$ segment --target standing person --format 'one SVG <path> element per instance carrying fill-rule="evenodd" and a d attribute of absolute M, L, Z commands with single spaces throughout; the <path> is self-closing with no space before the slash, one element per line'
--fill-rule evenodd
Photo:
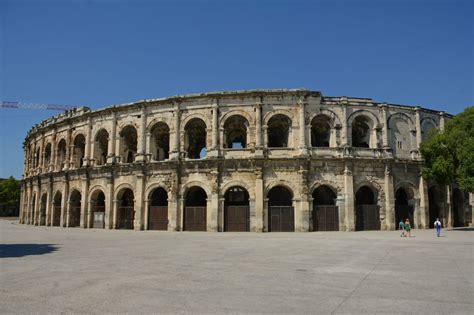
<path fill-rule="evenodd" d="M 407 218 L 405 221 L 404 226 L 405 224 L 405 230 L 407 234 L 408 237 L 411 237 L 411 229 L 410 220 Z"/>
<path fill-rule="evenodd" d="M 440 237 L 441 223 L 439 220 L 439 218 L 436 218 L 436 221 L 434 222 L 434 226 L 436 230 L 437 234 L 437 237 Z"/>
<path fill-rule="evenodd" d="M 401 233 L 400 237 L 405 237 L 405 225 L 403 219 L 400 219 L 399 226 L 400 231 L 401 229 Z"/>

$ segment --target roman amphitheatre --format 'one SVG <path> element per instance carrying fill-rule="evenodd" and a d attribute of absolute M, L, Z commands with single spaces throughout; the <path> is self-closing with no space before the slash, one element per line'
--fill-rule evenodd
<path fill-rule="evenodd" d="M 293 90 L 259 90 L 194 94 L 115 105 L 96 110 L 81 107 L 50 118 L 32 127 L 24 140 L 24 170 L 22 184 L 20 223 L 32 225 L 133 230 L 287 232 L 393 230 L 401 218 L 409 218 L 416 229 L 429 228 L 438 216 L 447 227 L 472 225 L 472 207 L 469 203 L 469 197 L 454 185 L 442 187 L 421 177 L 420 173 L 423 161 L 419 151 L 420 144 L 432 128 L 442 129 L 451 116 L 446 113 L 420 107 L 376 102 L 369 98 L 337 97 L 323 96 L 321 92 L 297 89 Z"/>

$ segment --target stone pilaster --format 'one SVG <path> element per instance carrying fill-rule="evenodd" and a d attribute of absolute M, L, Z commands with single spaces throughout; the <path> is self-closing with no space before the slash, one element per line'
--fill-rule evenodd
<path fill-rule="evenodd" d="M 105 208 L 104 221 L 104 225 L 106 229 L 113 229 L 114 227 L 114 213 L 115 209 L 114 194 L 114 181 L 112 173 L 107 179 L 106 189 L 105 194 Z"/>
<path fill-rule="evenodd" d="M 256 139 L 255 140 L 256 146 L 256 150 L 255 155 L 263 155 L 262 146 L 262 105 L 264 105 L 260 102 L 257 102 L 254 107 L 255 111 L 255 116 L 256 128 L 255 135 Z"/>
<path fill-rule="evenodd" d="M 347 99 L 343 98 L 341 98 L 342 113 L 341 122 L 342 120 L 341 145 L 342 147 L 346 147 L 349 146 L 348 126 L 347 121 Z"/>
<path fill-rule="evenodd" d="M 387 105 L 388 104 L 384 103 L 379 106 L 382 119 L 383 123 L 382 130 L 382 145 L 384 149 L 390 149 L 389 142 L 388 128 L 387 113 Z"/>
<path fill-rule="evenodd" d="M 170 159 L 174 160 L 179 159 L 180 143 L 180 114 L 179 103 L 174 103 L 175 109 L 173 115 L 174 120 L 173 137 L 171 144 L 171 146 Z"/>
<path fill-rule="evenodd" d="M 91 117 L 88 117 L 87 122 L 87 127 L 85 143 L 85 150 L 83 166 L 92 166 L 91 161 L 93 158 L 93 156 L 91 156 L 91 147 L 92 141 L 91 137 L 92 127 L 92 122 Z"/>
<path fill-rule="evenodd" d="M 265 195 L 264 197 L 263 175 L 262 170 L 256 170 L 255 173 L 256 177 L 255 182 L 255 215 L 253 223 L 251 219 L 251 231 L 260 232 L 264 232 L 264 201 Z"/>
<path fill-rule="evenodd" d="M 87 175 L 83 176 L 81 176 L 82 185 L 81 204 L 80 225 L 80 227 L 85 228 L 89 227 L 87 222 L 89 217 L 89 215 L 88 217 L 89 209 L 89 189 L 90 183 L 89 179 Z"/>
<path fill-rule="evenodd" d="M 347 161 L 345 162 L 344 171 L 344 209 L 345 207 L 344 216 L 345 217 L 344 224 L 345 226 L 344 231 L 355 231 L 355 218 L 354 195 L 354 188 L 352 168 L 352 163 Z"/>
<path fill-rule="evenodd" d="M 116 140 L 116 128 L 117 122 L 116 115 L 114 112 L 112 115 L 112 126 L 110 136 L 109 134 L 108 149 L 107 164 L 113 164 L 115 161 Z"/>
<path fill-rule="evenodd" d="M 385 198 L 385 225 L 381 228 L 388 230 L 393 230 L 395 227 L 395 208 L 394 187 L 392 170 L 390 165 L 386 164 L 385 167 L 385 178 L 384 182 Z"/>
<path fill-rule="evenodd" d="M 420 108 L 416 106 L 415 111 L 415 119 L 416 137 L 416 149 L 418 150 L 420 149 L 420 145 L 422 141 L 422 133 L 421 126 L 420 111 L 419 113 Z"/>
<path fill-rule="evenodd" d="M 139 131 L 139 140 L 137 144 L 137 154 L 135 160 L 135 162 L 145 162 L 146 160 L 146 133 L 147 117 L 146 108 L 143 104 L 141 112 L 141 118 L 140 116 L 141 121 Z"/>
<path fill-rule="evenodd" d="M 419 194 L 420 198 L 419 203 L 419 209 L 414 209 L 416 210 L 414 211 L 418 210 L 419 214 L 418 215 L 420 224 L 419 228 L 428 228 L 430 223 L 429 220 L 429 200 L 428 187 L 425 179 L 420 174 L 419 185 Z M 415 214 L 415 218 L 417 216 L 416 212 Z"/>
<path fill-rule="evenodd" d="M 307 156 L 308 154 L 307 144 L 306 137 L 306 130 L 305 107 L 306 103 L 304 99 L 305 98 L 301 98 L 298 103 L 299 123 L 299 145 L 300 155 Z"/>
<path fill-rule="evenodd" d="M 211 110 L 212 114 L 212 141 L 211 150 L 209 150 L 206 154 L 207 157 L 215 157 L 219 156 L 219 125 L 218 127 L 219 114 L 218 101 L 214 99 Z"/>
<path fill-rule="evenodd" d="M 136 191 L 134 205 L 135 214 L 134 219 L 134 229 L 137 230 L 141 230 L 143 229 L 143 225 L 144 203 L 144 192 L 146 176 L 143 174 L 137 174 L 136 176 L 137 180 Z"/>

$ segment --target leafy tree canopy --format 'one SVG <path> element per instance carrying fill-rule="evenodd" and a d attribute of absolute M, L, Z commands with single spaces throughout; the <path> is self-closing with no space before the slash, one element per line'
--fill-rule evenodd
<path fill-rule="evenodd" d="M 437 130 L 432 130 L 427 140 L 422 142 L 420 150 L 422 155 L 425 160 L 425 166 L 422 172 L 423 177 L 434 180 L 442 185 L 450 184 L 455 180 L 461 189 L 468 192 L 474 192 L 474 106 L 466 108 L 463 112 L 455 116 L 449 121 L 446 124 L 444 132 Z"/>
<path fill-rule="evenodd" d="M 9 178 L 4 180 L 0 181 L 0 205 L 11 206 L 20 206 L 20 182 L 11 176 Z"/>

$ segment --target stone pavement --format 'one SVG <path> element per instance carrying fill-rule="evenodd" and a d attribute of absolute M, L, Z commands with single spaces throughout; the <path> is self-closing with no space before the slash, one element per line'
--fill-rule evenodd
<path fill-rule="evenodd" d="M 197 313 L 204 314 L 227 313 L 354 313 L 474 314 L 473 231 L 443 231 L 443 237 L 436 239 L 434 230 L 415 230 L 413 238 L 401 239 L 397 231 L 357 232 L 280 233 L 211 233 L 105 230 L 87 230 L 78 228 L 40 227 L 21 225 L 14 221 L 0 220 L 0 313 L 39 313 L 43 314 L 72 313 Z"/>

